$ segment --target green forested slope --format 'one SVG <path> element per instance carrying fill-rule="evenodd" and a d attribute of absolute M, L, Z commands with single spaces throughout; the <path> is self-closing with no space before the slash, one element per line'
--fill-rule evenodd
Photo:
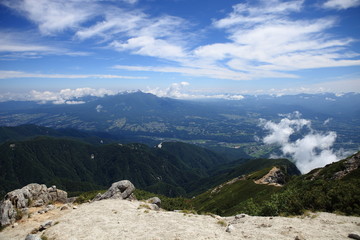
<path fill-rule="evenodd" d="M 38 137 L 30 140 L 6 142 L 0 146 L 0 188 L 3 194 L 8 191 L 21 187 L 31 182 L 42 183 L 49 185 L 53 184 L 68 191 L 84 191 L 107 187 L 113 182 L 124 179 L 128 179 L 133 182 L 135 186 L 172 196 L 185 194 L 184 186 L 191 181 L 207 176 L 207 169 L 213 167 L 225 159 L 205 149 L 192 145 L 180 143 L 164 143 L 164 149 L 153 148 L 140 144 L 119 144 L 93 145 L 74 140 L 45 137 Z"/>
<path fill-rule="evenodd" d="M 274 166 L 286 166 L 286 171 L 288 175 L 300 175 L 300 172 L 297 168 L 294 163 L 286 159 L 252 159 L 250 160 L 241 160 L 221 166 L 210 172 L 211 176 L 194 181 L 190 183 L 187 187 L 187 191 L 193 195 L 197 195 L 207 190 L 234 178 L 257 171 Z"/>
<path fill-rule="evenodd" d="M 330 164 L 322 168 L 316 169 L 307 174 L 299 176 L 288 177 L 287 183 L 282 188 L 266 185 L 257 185 L 249 177 L 254 176 L 259 177 L 269 170 L 261 170 L 250 175 L 245 180 L 240 180 L 230 184 L 224 185 L 217 191 L 208 191 L 198 196 L 192 200 L 192 204 L 197 211 L 207 211 L 224 215 L 233 215 L 239 213 L 245 213 L 253 215 L 296 215 L 304 213 L 307 210 L 333 212 L 349 215 L 355 215 L 360 216 L 360 151 L 358 153 L 338 162 Z"/>

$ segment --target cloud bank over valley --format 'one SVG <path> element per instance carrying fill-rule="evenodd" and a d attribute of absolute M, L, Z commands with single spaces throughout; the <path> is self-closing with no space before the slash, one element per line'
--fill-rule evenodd
<path fill-rule="evenodd" d="M 282 157 L 293 159 L 296 165 L 302 173 L 307 173 L 313 169 L 321 167 L 344 158 L 351 153 L 344 153 L 343 150 L 335 151 L 332 148 L 336 140 L 337 136 L 336 132 L 331 131 L 325 132 L 320 132 L 313 129 L 311 125 L 311 121 L 306 119 L 301 118 L 301 112 L 295 112 L 285 115 L 280 115 L 284 117 L 277 123 L 272 121 L 267 121 L 264 119 L 260 119 L 260 126 L 269 133 L 261 140 L 266 144 L 273 144 L 279 146 L 282 153 L 282 156 L 272 156 L 273 158 Z M 323 124 L 327 124 L 330 120 L 326 120 Z"/>

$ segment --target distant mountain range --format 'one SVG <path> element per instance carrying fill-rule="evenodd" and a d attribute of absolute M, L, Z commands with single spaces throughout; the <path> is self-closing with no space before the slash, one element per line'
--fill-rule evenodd
<path fill-rule="evenodd" d="M 122 143 L 139 142 L 151 145 L 159 144 L 163 140 L 172 140 L 193 143 L 218 151 L 234 160 L 241 158 L 249 158 L 268 157 L 274 150 L 274 146 L 266 146 L 256 141 L 255 136 L 261 137 L 265 134 L 263 129 L 259 126 L 259 119 L 274 120 L 282 119 L 278 114 L 287 114 L 296 111 L 301 112 L 304 118 L 312 120 L 314 129 L 326 131 L 330 130 L 337 132 L 338 138 L 335 147 L 356 150 L 360 148 L 360 94 L 350 93 L 339 96 L 334 94 L 307 94 L 280 96 L 261 95 L 257 96 L 246 96 L 241 100 L 198 100 L 194 101 L 165 98 L 160 98 L 151 94 L 140 92 L 134 92 L 102 97 L 89 97 L 73 99 L 84 104 L 60 104 L 10 101 L 0 103 L 0 126 L 17 126 L 25 124 L 32 124 L 59 129 L 71 128 L 86 131 L 101 138 L 115 140 Z"/>

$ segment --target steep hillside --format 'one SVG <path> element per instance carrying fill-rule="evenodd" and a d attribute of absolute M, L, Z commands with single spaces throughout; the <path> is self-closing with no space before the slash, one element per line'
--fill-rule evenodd
<path fill-rule="evenodd" d="M 360 215 L 360 152 L 338 162 L 328 165 L 323 168 L 316 169 L 305 175 L 289 178 L 283 188 L 266 185 L 256 185 L 256 181 L 249 181 L 249 176 L 255 176 L 261 180 L 260 176 L 264 176 L 269 169 L 259 171 L 244 178 L 240 178 L 234 181 L 223 184 L 219 191 L 209 191 L 195 198 L 194 203 L 197 209 L 202 210 L 216 212 L 223 214 L 233 214 L 242 212 L 253 215 L 298 215 L 303 213 L 307 210 L 316 211 L 336 212 L 348 215 Z"/>
<path fill-rule="evenodd" d="M 68 191 L 86 191 L 100 188 L 120 179 L 129 179 L 138 187 L 171 196 L 181 195 L 185 194 L 184 186 L 191 181 L 209 176 L 206 170 L 221 163 L 224 159 L 212 152 L 196 146 L 182 143 L 164 143 L 164 148 L 153 148 L 140 144 L 119 144 L 93 145 L 78 141 L 66 139 L 60 139 L 45 137 L 39 137 L 30 140 L 6 142 L 0 146 L 1 157 L 0 162 L 0 187 L 2 194 L 6 192 L 32 182 L 38 182 L 50 185 L 54 184 Z"/>
<path fill-rule="evenodd" d="M 176 156 L 188 167 L 194 169 L 198 169 L 202 171 L 201 175 L 207 175 L 207 171 L 218 165 L 223 164 L 229 160 L 211 151 L 204 148 L 197 147 L 193 145 L 180 142 L 163 142 L 156 146 L 161 151 L 163 151 Z"/>
<path fill-rule="evenodd" d="M 197 211 L 204 212 L 210 212 L 225 216 L 233 215 L 244 211 L 245 209 L 243 203 L 251 198 L 260 204 L 268 199 L 274 193 L 281 191 L 281 187 L 290 180 L 290 176 L 287 165 L 273 165 L 275 167 L 270 167 L 245 175 L 241 175 L 211 189 L 206 192 L 195 197 L 192 201 L 193 206 Z M 245 167 L 243 171 L 247 171 Z M 273 161 L 274 164 L 278 161 Z M 248 166 L 250 164 L 243 164 Z"/>
<path fill-rule="evenodd" d="M 288 208 L 282 209 L 281 207 L 279 210 L 284 212 L 288 212 L 291 214 L 296 214 L 300 213 L 305 209 L 318 211 L 339 212 L 349 215 L 356 215 L 360 216 L 360 152 L 359 152 L 343 160 L 328 165 L 323 168 L 315 169 L 309 173 L 293 180 L 286 188 L 282 194 L 282 198 L 290 200 Z M 290 203 L 292 204 L 290 208 Z"/>
<path fill-rule="evenodd" d="M 116 137 L 108 133 L 102 132 L 86 132 L 68 128 L 64 129 L 56 129 L 29 124 L 27 125 L 22 125 L 14 127 L 10 127 L 0 126 L 0 143 L 8 141 L 18 141 L 25 140 L 40 136 L 56 137 L 69 138 L 79 140 L 93 144 L 108 143 L 116 141 L 120 137 Z"/>
<path fill-rule="evenodd" d="M 223 183 L 237 177 L 268 168 L 275 166 L 283 166 L 286 170 L 287 175 L 300 175 L 300 172 L 297 168 L 294 163 L 286 159 L 256 159 L 246 160 L 243 159 L 230 163 L 222 165 L 210 172 L 211 177 L 204 178 L 193 182 L 187 186 L 187 191 L 194 196 L 199 194 L 207 190 Z"/>

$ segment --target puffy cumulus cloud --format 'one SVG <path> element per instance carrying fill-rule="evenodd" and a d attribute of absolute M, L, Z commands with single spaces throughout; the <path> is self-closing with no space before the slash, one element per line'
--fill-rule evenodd
<path fill-rule="evenodd" d="M 360 0 L 327 0 L 323 5 L 324 8 L 328 8 L 333 9 L 342 10 L 354 7 L 360 6 Z"/>
<path fill-rule="evenodd" d="M 188 92 L 186 91 L 186 87 L 190 85 L 190 83 L 186 82 L 181 82 L 179 83 L 172 83 L 169 87 L 164 89 L 158 88 L 153 89 L 149 88 L 146 90 L 142 90 L 145 92 L 150 93 L 156 95 L 160 97 L 166 97 L 182 99 L 217 99 L 236 100 L 240 100 L 244 99 L 244 96 L 239 94 L 206 94 L 200 93 L 194 94 L 196 93 Z"/>
<path fill-rule="evenodd" d="M 0 101 L 16 100 L 25 101 L 33 101 L 41 103 L 47 103 L 49 102 L 55 104 L 82 104 L 86 102 L 80 98 L 90 96 L 98 97 L 102 97 L 108 95 L 114 95 L 118 93 L 118 92 L 110 90 L 104 89 L 80 88 L 76 89 L 64 89 L 57 92 L 51 91 L 39 91 L 33 90 L 29 92 L 31 93 L 25 94 L 2 94 L 0 97 Z M 97 108 L 96 110 L 102 110 Z"/>
<path fill-rule="evenodd" d="M 192 98 L 191 95 L 188 94 L 183 92 L 183 91 L 185 87 L 191 85 L 187 82 L 182 82 L 178 83 L 172 83 L 170 86 L 170 87 L 164 89 L 158 88 L 152 89 L 148 88 L 147 90 L 144 90 L 144 92 L 150 93 L 160 97 L 181 98 L 179 99 L 186 98 Z"/>
<path fill-rule="evenodd" d="M 263 138 L 264 143 L 269 144 L 275 144 L 282 145 L 289 142 L 289 137 L 293 134 L 298 131 L 305 126 L 310 127 L 311 123 L 309 120 L 301 119 L 299 117 L 300 112 L 296 112 L 293 114 L 289 115 L 281 120 L 279 123 L 275 123 L 271 121 L 266 121 L 263 119 L 260 120 L 262 125 L 264 129 L 270 131 L 270 134 Z"/>
<path fill-rule="evenodd" d="M 280 157 L 289 157 L 294 160 L 296 165 L 302 173 L 306 173 L 315 168 L 322 167 L 330 163 L 335 162 L 344 157 L 341 151 L 335 152 L 331 149 L 336 140 L 337 136 L 335 132 L 318 132 L 312 129 L 310 120 L 302 119 L 300 112 L 295 112 L 292 114 L 286 115 L 282 115 L 284 118 L 277 123 L 261 119 L 260 124 L 269 134 L 262 139 L 265 144 L 272 144 L 279 145 L 283 155 Z M 295 141 L 291 139 L 291 136 L 296 134 L 301 136 Z"/>

